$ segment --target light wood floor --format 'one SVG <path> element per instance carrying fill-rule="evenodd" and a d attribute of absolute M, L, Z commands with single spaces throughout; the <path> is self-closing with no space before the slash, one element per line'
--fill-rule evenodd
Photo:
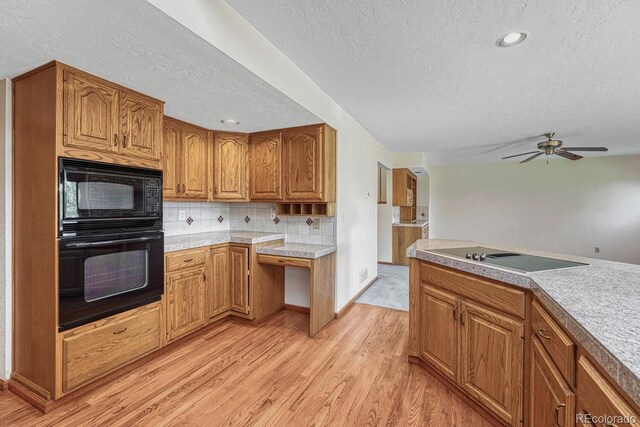
<path fill-rule="evenodd" d="M 279 426 L 363 426 L 367 425 L 490 426 L 481 416 L 420 367 L 407 362 L 408 313 L 361 304 L 355 304 L 345 316 L 333 322 L 314 339 L 308 337 L 308 315 L 286 310 L 259 327 L 229 321 L 209 328 L 180 342 L 163 353 L 139 366 L 113 374 L 98 386 L 90 386 L 69 397 L 44 416 L 10 392 L 0 392 L 0 424 L 37 426 L 132 425 L 191 425 L 214 426 L 230 425 Z"/>

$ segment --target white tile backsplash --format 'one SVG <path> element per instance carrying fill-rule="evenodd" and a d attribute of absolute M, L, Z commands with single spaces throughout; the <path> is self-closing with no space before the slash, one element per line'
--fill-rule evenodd
<path fill-rule="evenodd" d="M 166 237 L 178 234 L 190 234 L 203 232 L 233 230 L 286 233 L 288 242 L 332 245 L 336 244 L 336 230 L 334 217 L 317 217 L 309 216 L 315 221 L 320 220 L 320 228 L 316 229 L 306 224 L 307 216 L 285 216 L 279 217 L 280 222 L 276 225 L 270 217 L 270 209 L 276 207 L 270 204 L 186 202 L 164 202 L 163 207 L 164 228 Z M 190 217 L 194 220 L 190 226 L 185 220 L 178 220 L 180 210 L 185 210 L 186 218 Z M 250 216 L 250 222 L 246 223 L 243 218 Z M 217 220 L 221 215 L 224 219 L 222 223 Z"/>

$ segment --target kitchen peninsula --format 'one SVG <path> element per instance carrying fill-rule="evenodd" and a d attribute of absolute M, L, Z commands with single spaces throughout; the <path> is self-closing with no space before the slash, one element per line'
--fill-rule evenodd
<path fill-rule="evenodd" d="M 409 348 L 410 360 L 424 366 L 451 385 L 454 390 L 478 404 L 501 423 L 516 426 L 525 418 L 531 426 L 550 424 L 571 425 L 577 420 L 605 416 L 619 416 L 618 425 L 639 425 L 640 383 L 640 354 L 629 350 L 638 339 L 640 328 L 638 309 L 640 282 L 640 266 L 488 245 L 498 253 L 559 259 L 581 264 L 573 267 L 527 273 L 483 262 L 487 254 L 469 254 L 469 258 L 445 254 L 438 251 L 478 246 L 475 242 L 439 240 L 419 240 L 406 251 L 410 259 L 410 329 Z"/>

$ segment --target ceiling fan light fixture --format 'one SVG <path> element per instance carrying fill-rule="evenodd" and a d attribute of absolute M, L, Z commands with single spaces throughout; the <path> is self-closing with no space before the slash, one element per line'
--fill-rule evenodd
<path fill-rule="evenodd" d="M 527 34 L 524 32 L 511 32 L 506 34 L 499 38 L 496 42 L 496 46 L 501 47 L 509 47 L 517 45 L 523 41 L 527 38 Z"/>

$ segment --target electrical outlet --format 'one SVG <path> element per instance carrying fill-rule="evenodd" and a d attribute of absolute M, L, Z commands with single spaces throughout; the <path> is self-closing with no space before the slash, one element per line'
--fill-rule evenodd
<path fill-rule="evenodd" d="M 313 220 L 313 229 L 317 229 L 316 230 L 320 229 L 321 221 L 320 217 Z"/>
<path fill-rule="evenodd" d="M 186 220 L 186 210 L 179 210 L 179 220 L 183 220 L 182 221 Z"/>
<path fill-rule="evenodd" d="M 276 216 L 276 212 L 274 207 L 270 207 L 269 209 L 270 217 L 271 220 L 274 220 Z"/>
<path fill-rule="evenodd" d="M 368 268 L 366 268 L 360 272 L 359 275 L 359 283 L 361 284 L 367 280 L 368 276 Z"/>
<path fill-rule="evenodd" d="M 595 247 L 594 249 L 595 253 L 600 253 L 600 249 L 599 247 Z"/>

